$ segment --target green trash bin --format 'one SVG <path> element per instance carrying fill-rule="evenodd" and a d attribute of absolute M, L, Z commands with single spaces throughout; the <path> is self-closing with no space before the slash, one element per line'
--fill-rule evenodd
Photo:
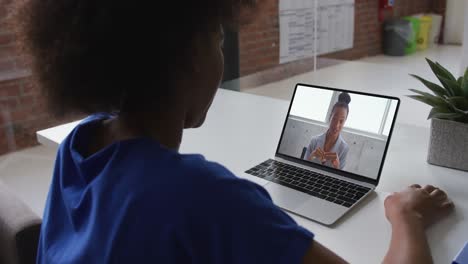
<path fill-rule="evenodd" d="M 420 28 L 420 19 L 416 17 L 409 16 L 407 17 L 402 18 L 411 22 L 412 33 L 408 43 L 405 49 L 405 53 L 406 55 L 411 54 L 417 51 L 417 38 L 419 34 Z"/>

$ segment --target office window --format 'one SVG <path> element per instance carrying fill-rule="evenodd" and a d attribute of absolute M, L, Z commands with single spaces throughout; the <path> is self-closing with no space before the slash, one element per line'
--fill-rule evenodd
<path fill-rule="evenodd" d="M 333 91 L 326 90 L 312 89 L 305 87 L 298 87 L 296 93 L 294 103 L 292 106 L 290 114 L 296 116 L 312 120 L 323 122 L 327 122 L 327 114 L 330 106 L 330 102 L 333 95 Z"/>
<path fill-rule="evenodd" d="M 350 111 L 345 126 L 346 127 L 363 131 L 371 133 L 380 134 L 380 130 L 385 113 L 386 115 L 386 110 L 388 99 L 371 97 L 362 95 L 352 94 L 351 98 L 352 98 L 351 102 L 349 105 Z"/>
<path fill-rule="evenodd" d="M 389 133 L 395 113 L 397 105 L 397 101 L 388 99 L 368 96 L 351 93 L 351 101 L 349 105 L 350 111 L 347 120 L 345 124 L 345 128 L 360 131 L 382 137 L 387 137 Z M 321 123 L 328 124 L 328 119 L 340 93 L 329 90 L 315 89 L 307 87 L 298 87 L 293 105 L 292 104 L 290 115 Z"/>
<path fill-rule="evenodd" d="M 397 104 L 397 102 L 396 100 L 392 100 L 391 103 L 386 121 L 382 134 L 386 136 L 388 136 L 390 132 L 390 127 L 391 129 L 392 122 L 395 116 Z"/>

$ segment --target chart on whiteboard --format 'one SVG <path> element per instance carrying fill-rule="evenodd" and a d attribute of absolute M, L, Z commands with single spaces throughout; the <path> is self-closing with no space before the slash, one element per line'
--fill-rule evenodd
<path fill-rule="evenodd" d="M 284 63 L 306 58 L 313 57 L 315 52 L 320 55 L 338 51 L 348 49 L 353 47 L 354 33 L 354 12 L 355 0 L 317 0 L 317 5 L 314 0 L 280 0 L 279 7 L 280 35 L 280 63 Z M 317 27 L 317 31 L 315 33 L 315 27 Z M 314 10 L 317 6 L 317 11 Z"/>

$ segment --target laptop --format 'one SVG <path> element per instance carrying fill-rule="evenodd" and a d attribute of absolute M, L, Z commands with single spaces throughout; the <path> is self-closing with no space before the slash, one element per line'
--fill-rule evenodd
<path fill-rule="evenodd" d="M 328 226 L 332 225 L 344 215 L 373 192 L 379 181 L 400 103 L 398 98 L 386 96 L 297 83 L 291 102 L 274 158 L 269 159 L 245 171 L 249 178 L 254 178 L 256 182 L 264 182 L 263 186 L 269 193 L 274 203 L 285 210 Z"/>

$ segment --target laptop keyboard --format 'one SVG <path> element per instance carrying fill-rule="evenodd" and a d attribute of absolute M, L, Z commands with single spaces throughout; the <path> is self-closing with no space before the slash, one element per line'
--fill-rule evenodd
<path fill-rule="evenodd" d="M 246 173 L 255 176 L 274 182 L 328 201 L 347 207 L 350 207 L 366 194 L 371 189 L 331 177 L 318 173 L 317 173 L 270 159 L 246 171 Z"/>

